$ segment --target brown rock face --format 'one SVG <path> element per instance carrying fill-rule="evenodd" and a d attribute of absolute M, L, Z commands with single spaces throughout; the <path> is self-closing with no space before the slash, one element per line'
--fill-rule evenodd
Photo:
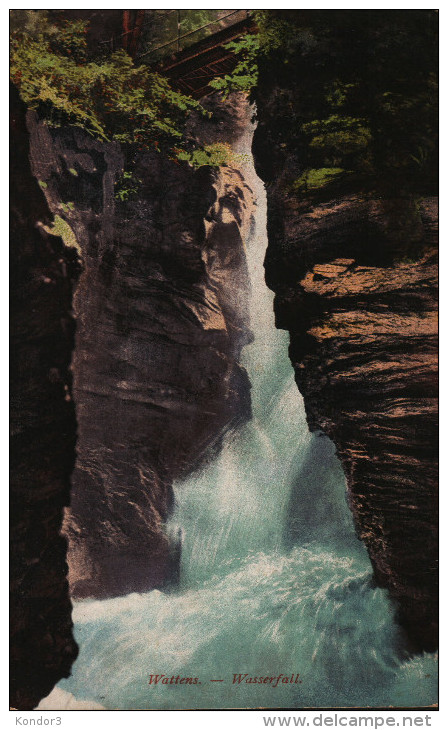
<path fill-rule="evenodd" d="M 52 216 L 38 183 L 31 173 L 29 162 L 29 138 L 25 124 L 25 109 L 14 89 L 11 100 L 11 316 L 11 539 L 11 629 L 11 649 L 10 702 L 12 707 L 23 710 L 33 709 L 61 677 L 67 677 L 78 651 L 72 635 L 71 606 L 68 594 L 66 555 L 66 540 L 59 535 L 65 506 L 69 501 L 69 479 L 74 464 L 76 429 L 69 366 L 73 346 L 74 324 L 71 310 L 72 286 L 79 272 L 76 254 L 65 247 L 61 239 L 46 232 Z"/>
<path fill-rule="evenodd" d="M 423 199 L 416 210 L 403 200 L 384 201 L 360 194 L 342 195 L 332 200 L 297 200 L 271 185 L 269 191 L 272 218 L 283 221 L 278 236 L 271 227 L 266 266 L 268 284 L 276 291 L 275 308 L 278 327 L 291 331 L 290 354 L 299 388 L 304 397 L 310 430 L 323 430 L 335 443 L 346 473 L 349 498 L 359 536 L 368 548 L 378 585 L 387 587 L 397 602 L 399 618 L 417 648 L 434 649 L 437 639 L 437 251 L 436 246 L 437 200 Z M 400 249 L 403 220 L 411 220 L 415 259 L 403 255 Z"/>
<path fill-rule="evenodd" d="M 421 231 L 428 245 L 416 261 L 399 261 L 393 266 L 375 266 L 362 263 L 362 256 L 351 247 L 342 247 L 341 256 L 308 268 L 298 283 L 303 306 L 298 306 L 290 292 L 280 293 L 277 300 L 279 315 L 291 329 L 291 354 L 300 390 L 304 394 L 310 427 L 322 429 L 335 441 L 346 471 L 351 505 L 361 537 L 367 545 L 378 583 L 389 588 L 391 595 L 397 599 L 401 618 L 411 635 L 431 649 L 436 644 L 435 621 L 437 594 L 437 532 L 436 527 L 437 437 L 437 250 L 431 246 L 431 225 Z M 345 216 L 357 214 L 354 199 L 325 206 L 325 211 L 319 211 L 319 224 L 325 229 L 327 215 L 332 219 L 331 226 L 344 228 Z M 388 223 L 380 203 L 370 202 L 368 212 L 359 205 L 359 220 L 373 222 L 374 226 Z M 434 223 L 437 213 L 435 200 L 421 203 L 422 223 Z M 313 209 L 310 222 L 306 214 L 301 219 L 299 238 L 304 245 L 313 233 Z"/>
<path fill-rule="evenodd" d="M 378 584 L 388 589 L 397 606 L 398 616 L 416 650 L 436 648 L 437 640 L 437 237 L 436 78 L 437 16 L 431 11 L 404 13 L 392 11 L 269 11 L 265 52 L 261 59 L 256 98 L 258 123 L 253 146 L 258 175 L 267 183 L 269 244 L 265 263 L 267 284 L 275 291 L 276 325 L 291 332 L 290 355 L 304 400 L 310 429 L 322 429 L 335 443 L 347 477 L 348 495 L 359 536 L 367 546 Z M 391 108 L 389 100 L 399 96 L 404 106 Z"/>
<path fill-rule="evenodd" d="M 73 595 L 104 597 L 166 585 L 176 579 L 178 553 L 162 528 L 172 504 L 172 480 L 191 470 L 207 447 L 219 442 L 221 431 L 250 414 L 249 385 L 245 371 L 238 364 L 240 350 L 249 339 L 247 302 L 248 280 L 242 239 L 251 220 L 252 194 L 237 169 L 226 168 L 219 173 L 209 168 L 193 169 L 166 160 L 162 155 L 140 153 L 133 174 L 139 180 L 137 192 L 124 201 L 118 199 L 116 186 L 125 165 L 120 146 L 95 142 L 78 130 L 51 131 L 31 117 L 33 165 L 37 176 L 47 184 L 45 191 L 52 209 L 69 224 L 82 252 L 84 268 L 74 300 L 77 323 L 76 346 L 72 364 L 79 434 L 71 504 L 64 527 L 69 541 L 70 584 Z"/>

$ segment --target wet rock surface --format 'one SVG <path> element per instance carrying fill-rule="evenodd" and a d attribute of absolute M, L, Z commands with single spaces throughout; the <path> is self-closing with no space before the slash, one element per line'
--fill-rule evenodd
<path fill-rule="evenodd" d="M 290 183 L 300 172 L 293 135 L 275 141 L 275 131 L 287 117 L 293 92 L 278 91 L 282 81 L 267 73 L 261 80 L 258 101 L 259 125 L 255 134 L 254 149 L 258 172 L 267 183 L 269 245 L 265 262 L 267 283 L 276 293 L 275 306 L 277 326 L 289 330 L 291 337 L 290 355 L 299 389 L 304 396 L 309 428 L 324 431 L 335 443 L 347 477 L 348 497 L 360 538 L 366 543 L 378 584 L 387 588 L 397 604 L 399 620 L 408 632 L 413 648 L 433 650 L 437 644 L 437 201 L 433 196 L 383 196 L 352 181 L 348 185 L 333 185 L 313 193 L 293 193 Z"/>
<path fill-rule="evenodd" d="M 10 636 L 11 646 L 10 705 L 19 710 L 33 709 L 61 677 L 67 677 L 78 650 L 72 634 L 71 607 L 68 592 L 66 556 L 66 541 L 60 534 L 64 506 L 69 503 L 70 477 L 75 457 L 76 422 L 71 392 L 71 375 L 69 368 L 74 338 L 74 321 L 72 315 L 72 288 L 79 272 L 76 253 L 66 248 L 60 238 L 47 232 L 53 217 L 37 181 L 32 175 L 29 162 L 29 137 L 25 123 L 25 108 L 14 89 L 11 96 L 11 225 L 10 229 L 11 279 L 11 443 L 11 491 Z"/>
<path fill-rule="evenodd" d="M 189 168 L 171 161 L 156 153 L 138 153 L 132 171 L 139 190 L 123 201 L 117 191 L 126 162 L 118 143 L 100 144 L 76 129 L 50 130 L 29 115 L 34 173 L 43 181 L 50 206 L 69 225 L 80 250 L 84 269 L 73 301 L 78 325 L 72 366 L 79 438 L 71 501 L 64 528 L 69 540 L 70 587 L 75 597 L 104 597 L 163 586 L 177 579 L 178 548 L 165 534 L 163 524 L 172 506 L 172 480 L 194 469 L 207 449 L 219 444 L 222 431 L 250 414 L 249 383 L 245 372 L 238 363 L 241 347 L 251 339 L 247 305 L 248 280 L 243 243 L 250 224 L 253 201 L 251 192 L 238 169 Z"/>

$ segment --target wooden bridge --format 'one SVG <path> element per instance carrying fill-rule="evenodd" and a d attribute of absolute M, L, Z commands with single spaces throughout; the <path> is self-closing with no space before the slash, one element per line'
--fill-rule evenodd
<path fill-rule="evenodd" d="M 247 10 L 238 10 L 231 12 L 219 20 L 211 23 L 179 39 L 180 43 L 190 41 L 185 48 L 177 50 L 168 57 L 164 58 L 160 66 L 162 73 L 170 78 L 173 84 L 183 92 L 199 99 L 211 90 L 208 84 L 213 78 L 231 73 L 237 63 L 237 59 L 233 53 L 225 48 L 226 44 L 247 33 L 256 32 L 256 25 L 252 17 Z M 209 30 L 210 34 L 202 38 L 198 35 L 205 30 Z"/>
<path fill-rule="evenodd" d="M 199 99 L 212 90 L 208 85 L 213 78 L 230 73 L 237 63 L 237 57 L 224 46 L 244 34 L 256 32 L 257 28 L 251 12 L 247 10 L 160 10 L 151 11 L 139 10 L 137 11 L 123 11 L 123 32 L 106 41 L 111 51 L 122 46 L 133 57 L 136 63 L 145 63 L 169 78 L 174 86 L 183 92 Z"/>

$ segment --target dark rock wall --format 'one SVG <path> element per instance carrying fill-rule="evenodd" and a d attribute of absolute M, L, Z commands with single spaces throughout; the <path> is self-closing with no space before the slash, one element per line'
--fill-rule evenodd
<path fill-rule="evenodd" d="M 335 443 L 347 477 L 349 501 L 360 536 L 367 546 L 377 580 L 397 602 L 399 620 L 407 629 L 414 648 L 433 649 L 437 643 L 437 201 L 424 180 L 418 194 L 401 194 L 388 179 L 382 190 L 356 176 L 311 192 L 295 192 L 290 184 L 303 173 L 298 147 L 304 144 L 298 120 L 311 102 L 305 85 L 311 83 L 309 74 L 300 74 L 300 59 L 294 68 L 285 67 L 281 62 L 262 65 L 257 96 L 258 125 L 253 146 L 258 173 L 267 184 L 269 245 L 265 263 L 267 284 L 276 292 L 275 307 L 277 326 L 291 333 L 290 355 L 299 388 L 304 397 L 309 427 L 323 430 Z M 330 59 L 335 48 L 327 45 L 315 60 L 316 74 L 322 84 L 329 82 L 322 69 L 328 64 L 328 74 L 336 61 Z M 417 190 L 419 180 L 410 181 Z"/>
<path fill-rule="evenodd" d="M 197 172 L 155 153 L 134 153 L 133 171 L 139 189 L 124 201 L 117 198 L 117 185 L 127 161 L 117 143 L 101 144 L 77 129 L 51 130 L 30 114 L 33 168 L 44 187 L 51 209 L 68 223 L 82 254 L 84 268 L 74 300 L 77 323 L 76 346 L 73 358 L 74 394 L 78 423 L 77 457 L 70 508 L 64 527 L 69 540 L 70 583 L 73 596 L 109 596 L 166 585 L 176 579 L 178 553 L 162 528 L 172 504 L 172 481 L 191 469 L 225 429 L 250 414 L 249 382 L 238 361 L 241 348 L 250 338 L 247 304 L 248 282 L 243 243 L 251 219 L 252 194 L 237 169 L 200 168 Z"/>
<path fill-rule="evenodd" d="M 119 198 L 123 170 L 130 162 L 117 144 L 101 144 L 74 128 L 51 130 L 30 113 L 25 125 L 25 109 L 14 92 L 12 110 L 11 183 L 12 343 L 11 426 L 12 432 L 11 707 L 31 710 L 70 669 L 78 651 L 73 638 L 67 575 L 67 540 L 72 595 L 103 597 L 175 583 L 179 548 L 167 538 L 163 526 L 172 504 L 172 480 L 192 470 L 210 449 L 218 448 L 222 432 L 250 415 L 250 383 L 238 362 L 241 349 L 250 339 L 247 304 L 248 282 L 243 243 L 249 229 L 253 206 L 252 194 L 237 168 L 191 170 L 154 153 L 133 153 L 133 173 L 139 184 L 126 201 Z M 250 113 L 245 99 L 232 97 L 226 119 L 218 115 L 203 134 L 232 142 L 246 131 Z M 191 133 L 201 134 L 200 123 L 194 122 Z"/>
<path fill-rule="evenodd" d="M 60 678 L 67 676 L 78 651 L 72 635 L 71 606 L 68 593 L 66 554 L 66 541 L 60 534 L 64 506 L 69 503 L 70 475 L 74 465 L 76 429 L 69 368 L 74 336 L 74 323 L 72 315 L 72 287 L 79 271 L 76 253 L 67 249 L 60 238 L 45 231 L 53 218 L 42 192 L 30 169 L 29 158 L 29 137 L 25 123 L 25 109 L 14 89 L 11 98 L 11 207 L 10 230 L 11 294 L 11 508 L 10 629 L 11 645 L 10 704 L 17 709 L 32 709 Z"/>

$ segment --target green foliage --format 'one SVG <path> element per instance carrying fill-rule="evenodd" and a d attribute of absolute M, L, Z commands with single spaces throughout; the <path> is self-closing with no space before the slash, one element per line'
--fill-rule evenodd
<path fill-rule="evenodd" d="M 115 198 L 123 202 L 136 198 L 139 192 L 142 181 L 141 179 L 136 177 L 131 171 L 124 171 L 122 175 L 115 183 Z"/>
<path fill-rule="evenodd" d="M 12 30 L 11 49 L 11 78 L 18 87 L 24 101 L 51 125 L 75 124 L 101 140 L 116 140 L 144 148 L 171 149 L 187 146 L 183 132 L 189 112 L 193 109 L 203 111 L 197 101 L 172 89 L 167 80 L 157 73 L 151 72 L 147 66 L 135 66 L 131 57 L 125 51 L 118 51 L 99 61 L 86 61 L 86 23 L 80 21 L 63 23 L 57 26 L 50 24 L 44 14 L 36 24 L 34 11 L 29 24 L 24 23 Z"/>
<path fill-rule="evenodd" d="M 231 51 L 238 56 L 238 62 L 232 73 L 212 80 L 209 85 L 220 92 L 225 99 L 231 91 L 236 91 L 249 92 L 256 86 L 258 78 L 258 69 L 257 60 L 260 48 L 260 43 L 257 35 L 252 35 L 246 34 L 236 41 L 226 44 L 225 48 Z"/>
<path fill-rule="evenodd" d="M 220 11 L 203 9 L 189 10 L 185 9 L 174 11 L 148 9 L 145 13 L 145 21 L 142 31 L 142 44 L 152 61 L 171 55 L 178 50 L 178 36 L 182 36 L 179 45 L 183 49 L 209 35 L 216 26 L 203 27 L 218 19 Z"/>
<path fill-rule="evenodd" d="M 250 162 L 249 156 L 243 153 L 235 153 L 229 144 L 225 143 L 216 143 L 207 145 L 202 148 L 189 152 L 182 150 L 178 151 L 178 158 L 189 162 L 192 167 L 197 168 L 204 166 L 208 166 L 217 168 L 223 166 L 232 166 L 237 167 L 243 164 Z"/>
<path fill-rule="evenodd" d="M 437 113 L 437 106 L 438 88 L 436 74 L 431 72 L 423 84 L 416 85 L 411 91 L 397 90 L 383 92 L 378 98 L 378 106 L 376 112 L 376 123 L 379 135 L 389 136 L 393 143 L 388 146 L 388 166 L 395 170 L 406 169 L 409 175 L 420 176 L 438 156 Z"/>
<path fill-rule="evenodd" d="M 325 187 L 332 182 L 340 178 L 347 172 L 343 169 L 334 167 L 330 168 L 308 169 L 290 186 L 293 193 L 318 190 Z"/>
<path fill-rule="evenodd" d="M 305 24 L 302 26 L 292 23 L 290 18 L 285 15 L 268 10 L 254 10 L 254 16 L 258 29 L 259 55 L 268 58 L 277 52 L 281 56 L 283 63 L 288 64 L 291 56 L 295 55 L 298 49 L 306 53 L 316 45 L 316 41 L 310 28 Z"/>
<path fill-rule="evenodd" d="M 372 134 L 369 124 L 369 120 L 365 117 L 356 117 L 346 113 L 354 108 L 351 103 L 352 97 L 356 93 L 360 84 L 352 83 L 343 83 L 339 78 L 335 78 L 326 85 L 322 92 L 321 111 L 327 111 L 328 116 L 315 119 L 302 124 L 300 130 L 305 135 L 303 141 L 307 146 L 306 156 L 310 165 L 317 165 L 320 169 L 329 168 L 350 168 L 367 173 L 372 170 Z"/>
<path fill-rule="evenodd" d="M 189 162 L 192 167 L 197 168 L 203 166 L 220 167 L 231 163 L 233 155 L 229 145 L 222 143 L 216 143 L 207 145 L 203 148 L 194 150 L 190 152 L 183 150 L 179 150 L 178 154 L 178 158 Z"/>
<path fill-rule="evenodd" d="M 337 109 L 342 108 L 347 101 L 351 91 L 356 88 L 356 84 L 352 83 L 343 83 L 338 79 L 336 79 L 327 86 L 327 92 L 325 98 L 330 108 Z"/>
<path fill-rule="evenodd" d="M 200 9 L 191 10 L 184 9 L 179 11 L 180 13 L 180 35 L 183 35 L 193 31 L 197 30 L 210 23 L 217 20 L 217 11 L 215 10 Z"/>
<path fill-rule="evenodd" d="M 56 236 L 60 236 L 66 246 L 75 248 L 81 256 L 82 253 L 81 248 L 71 227 L 63 218 L 55 214 L 54 223 L 49 226 L 44 226 L 44 228 L 47 232 Z"/>
<path fill-rule="evenodd" d="M 308 144 L 311 151 L 316 151 L 320 161 L 333 167 L 344 165 L 352 166 L 356 163 L 358 168 L 368 168 L 370 161 L 369 147 L 372 140 L 372 136 L 365 119 L 332 114 L 325 119 L 315 120 L 302 125 L 302 130 L 308 137 Z"/>
<path fill-rule="evenodd" d="M 437 190 L 437 12 L 422 10 L 407 14 L 394 10 L 375 11 L 317 10 L 264 10 L 255 12 L 259 33 L 260 48 L 257 60 L 261 84 L 253 90 L 252 96 L 260 112 L 270 119 L 270 133 L 280 158 L 284 149 L 294 156 L 299 171 L 338 168 L 352 171 L 367 188 L 381 190 L 382 194 L 404 195 Z"/>

